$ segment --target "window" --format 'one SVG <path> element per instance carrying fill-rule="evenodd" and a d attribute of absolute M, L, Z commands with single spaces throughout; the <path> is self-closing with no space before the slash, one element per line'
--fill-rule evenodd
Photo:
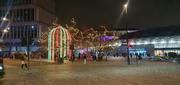
<path fill-rule="evenodd" d="M 24 4 L 29 4 L 28 0 L 24 0 Z"/>
<path fill-rule="evenodd" d="M 19 6 L 20 5 L 23 5 L 25 0 L 19 0 L 20 2 Z"/>
<path fill-rule="evenodd" d="M 16 19 L 17 17 L 17 22 L 21 21 L 20 20 L 20 11 L 21 10 L 17 9 L 17 15 Z"/>
<path fill-rule="evenodd" d="M 29 7 L 27 10 L 27 21 L 31 21 L 31 16 L 30 18 L 31 14 L 31 9 Z"/>
<path fill-rule="evenodd" d="M 21 4 L 20 0 L 16 0 L 16 5 L 20 5 Z"/>
<path fill-rule="evenodd" d="M 32 3 L 32 0 L 27 0 L 27 3 L 30 4 Z"/>
<path fill-rule="evenodd" d="M 26 25 L 24 29 L 25 34 L 24 37 L 27 37 L 28 31 L 28 26 Z"/>
<path fill-rule="evenodd" d="M 32 38 L 37 38 L 37 26 L 35 25 L 34 27 L 34 24 L 32 29 L 31 27 L 31 30 L 32 34 L 31 32 Z"/>
<path fill-rule="evenodd" d="M 34 37 L 37 38 L 38 36 L 38 28 L 39 27 L 35 26 L 34 33 Z"/>
<path fill-rule="evenodd" d="M 30 20 L 33 21 L 34 21 L 34 8 L 32 8 L 31 11 L 30 16 Z"/>
<path fill-rule="evenodd" d="M 16 5 L 17 4 L 17 0 L 13 0 L 13 5 Z"/>
<path fill-rule="evenodd" d="M 25 9 L 24 9 L 23 13 L 24 11 L 24 17 L 23 15 L 24 21 L 27 21 L 27 14 L 28 12 L 27 11 L 29 10 Z"/>
<path fill-rule="evenodd" d="M 13 26 L 10 26 L 10 30 L 11 28 L 10 33 L 10 37 L 11 35 L 10 39 L 13 39 Z"/>
<path fill-rule="evenodd" d="M 12 5 L 20 5 L 31 4 L 31 0 L 12 0 Z M 5 0 L 0 0 L 0 6 L 4 5 L 4 1 L 7 1 Z M 10 4 L 10 3 L 9 2 L 9 4 Z"/>
<path fill-rule="evenodd" d="M 18 34 L 17 38 L 20 38 L 21 36 L 21 30 L 20 26 L 18 26 L 17 31 L 18 31 L 17 36 Z"/>
<path fill-rule="evenodd" d="M 17 27 L 15 25 L 13 30 L 14 34 L 13 32 L 14 36 L 13 34 L 15 40 L 17 37 Z"/>
<path fill-rule="evenodd" d="M 24 35 L 24 30 L 25 32 L 24 26 L 21 26 L 21 39 Z"/>
<path fill-rule="evenodd" d="M 2 36 L 2 31 L 0 31 L 0 36 Z"/>
<path fill-rule="evenodd" d="M 3 0 L 0 0 L 0 7 L 3 6 Z"/>
<path fill-rule="evenodd" d="M 2 10 L 0 10 L 0 17 L 2 17 Z"/>
<path fill-rule="evenodd" d="M 21 22 L 24 21 L 23 16 L 24 18 L 23 13 L 23 9 L 20 9 L 20 20 Z"/>
<path fill-rule="evenodd" d="M 10 29 L 9 31 L 9 39 L 12 39 L 12 26 L 10 26 L 11 31 Z"/>
<path fill-rule="evenodd" d="M 9 17 L 11 21 L 12 18 L 12 10 L 9 11 Z"/>
<path fill-rule="evenodd" d="M 16 22 L 17 20 L 17 10 L 13 10 L 13 22 Z"/>
<path fill-rule="evenodd" d="M 5 15 L 5 10 L 2 10 L 2 17 L 6 16 Z"/>

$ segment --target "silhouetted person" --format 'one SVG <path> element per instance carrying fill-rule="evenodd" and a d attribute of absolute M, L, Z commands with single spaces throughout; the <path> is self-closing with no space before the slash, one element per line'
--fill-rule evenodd
<path fill-rule="evenodd" d="M 24 69 L 24 66 L 27 70 L 28 68 L 26 61 L 26 55 L 24 54 L 22 55 L 21 64 L 21 68 Z"/>
<path fill-rule="evenodd" d="M 78 58 L 80 61 L 81 54 L 82 53 L 79 53 Z"/>
<path fill-rule="evenodd" d="M 91 55 L 93 56 L 93 61 L 96 61 L 96 55 L 95 54 Z"/>
<path fill-rule="evenodd" d="M 117 58 L 119 55 L 117 52 L 116 54 Z"/>
<path fill-rule="evenodd" d="M 87 57 L 86 54 L 83 54 L 84 63 L 85 65 L 87 61 Z"/>
<path fill-rule="evenodd" d="M 138 59 L 140 63 L 142 59 L 142 55 L 140 54 L 139 53 L 138 58 Z"/>

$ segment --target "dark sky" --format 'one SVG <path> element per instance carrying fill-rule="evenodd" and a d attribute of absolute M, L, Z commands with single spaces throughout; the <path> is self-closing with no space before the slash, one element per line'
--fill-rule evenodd
<path fill-rule="evenodd" d="M 122 10 L 122 7 L 126 0 L 56 0 L 56 13 L 59 18 L 59 19 L 62 24 L 67 23 L 70 19 L 71 17 L 75 17 L 77 22 L 82 26 L 90 26 L 107 24 L 111 24 L 115 25 L 117 22 L 119 17 Z M 131 0 L 129 6 L 128 10 L 129 20 L 129 25 L 133 26 L 146 27 L 166 26 L 169 25 L 180 25 L 180 0 Z M 125 21 L 126 20 L 122 19 L 118 22 L 120 24 L 118 25 L 123 25 Z"/>

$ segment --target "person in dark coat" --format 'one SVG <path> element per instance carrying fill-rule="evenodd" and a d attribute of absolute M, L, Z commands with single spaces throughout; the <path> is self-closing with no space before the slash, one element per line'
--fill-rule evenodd
<path fill-rule="evenodd" d="M 87 57 L 86 54 L 83 54 L 84 63 L 85 65 L 87 61 Z"/>
<path fill-rule="evenodd" d="M 21 65 L 21 69 L 24 69 L 24 66 L 27 70 L 28 68 L 26 61 L 26 55 L 24 54 L 22 54 Z"/>

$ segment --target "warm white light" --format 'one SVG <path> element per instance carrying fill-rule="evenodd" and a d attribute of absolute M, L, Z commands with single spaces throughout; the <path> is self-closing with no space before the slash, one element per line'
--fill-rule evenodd
<path fill-rule="evenodd" d="M 117 43 L 119 42 L 115 43 L 117 45 L 120 43 Z"/>
<path fill-rule="evenodd" d="M 8 27 L 7 30 L 10 30 L 10 27 Z"/>
<path fill-rule="evenodd" d="M 2 21 L 6 21 L 9 20 L 5 17 L 1 18 L 4 20 Z"/>
<path fill-rule="evenodd" d="M 127 9 L 128 8 L 129 0 L 124 4 L 124 8 Z"/>
<path fill-rule="evenodd" d="M 0 66 L 0 70 L 4 69 L 2 68 L 4 67 Z"/>
<path fill-rule="evenodd" d="M 3 32 L 6 33 L 9 31 L 6 29 L 4 29 Z"/>
<path fill-rule="evenodd" d="M 124 7 L 126 10 L 128 6 L 127 2 L 124 6 Z"/>

